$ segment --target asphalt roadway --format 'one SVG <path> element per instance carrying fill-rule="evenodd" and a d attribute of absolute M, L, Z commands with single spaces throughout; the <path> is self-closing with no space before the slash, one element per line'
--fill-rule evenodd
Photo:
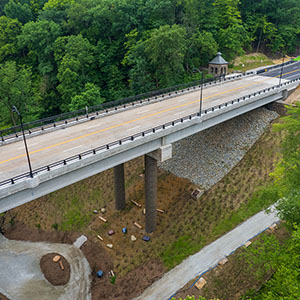
<path fill-rule="evenodd" d="M 30 157 L 33 169 L 38 168 L 100 146 L 132 135 L 163 124 L 199 111 L 200 94 L 198 90 L 184 95 L 181 95 L 159 102 L 139 107 L 107 116 L 63 129 L 59 129 L 55 131 L 33 137 L 27 140 Z M 280 69 L 253 76 L 211 87 L 203 89 L 203 99 L 202 108 L 204 109 L 227 102 L 232 100 L 278 84 L 281 72 L 281 68 Z M 1 146 L 0 149 L 0 182 L 28 171 L 28 165 L 23 140 L 17 142 Z M 283 71 L 282 82 L 300 77 L 300 62 L 284 67 Z"/>

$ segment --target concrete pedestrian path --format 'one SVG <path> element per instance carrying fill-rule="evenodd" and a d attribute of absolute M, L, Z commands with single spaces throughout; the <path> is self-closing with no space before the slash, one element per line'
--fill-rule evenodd
<path fill-rule="evenodd" d="M 197 253 L 189 257 L 180 264 L 170 271 L 148 288 L 138 297 L 133 300 L 167 300 L 188 282 L 217 264 L 220 260 L 229 255 L 238 248 L 243 245 L 249 240 L 266 229 L 273 224 L 279 221 L 275 211 L 267 214 L 263 211 L 258 213 L 234 229 L 207 246 Z"/>

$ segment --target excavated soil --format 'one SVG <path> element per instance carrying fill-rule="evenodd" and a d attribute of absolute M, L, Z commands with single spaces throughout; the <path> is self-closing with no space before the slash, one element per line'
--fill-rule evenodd
<path fill-rule="evenodd" d="M 41 258 L 40 262 L 40 266 L 41 270 L 45 277 L 51 284 L 56 286 L 60 285 L 64 285 L 68 283 L 70 278 L 70 265 L 68 262 L 61 254 L 57 253 L 48 253 Z M 57 262 L 53 262 L 53 258 L 58 255 L 61 259 Z M 61 261 L 63 269 L 61 268 L 60 263 Z"/>

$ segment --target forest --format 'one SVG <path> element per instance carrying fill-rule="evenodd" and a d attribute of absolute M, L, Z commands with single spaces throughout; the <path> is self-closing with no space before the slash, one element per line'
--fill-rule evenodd
<path fill-rule="evenodd" d="M 205 67 L 218 51 L 222 52 L 225 59 L 230 62 L 237 56 L 247 52 L 258 51 L 279 57 L 284 54 L 297 55 L 300 47 L 300 0 L 108 0 L 0 0 L 0 129 L 11 127 L 19 122 L 11 109 L 13 105 L 17 106 L 25 122 L 106 102 L 198 79 L 200 75 L 193 73 L 193 69 Z"/>

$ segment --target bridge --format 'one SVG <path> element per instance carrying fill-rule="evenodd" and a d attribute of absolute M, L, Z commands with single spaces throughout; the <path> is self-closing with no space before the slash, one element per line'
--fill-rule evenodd
<path fill-rule="evenodd" d="M 220 81 L 207 83 L 203 87 L 202 109 L 199 108 L 201 86 L 196 86 L 128 104 L 98 112 L 85 118 L 75 120 L 27 131 L 27 140 L 33 171 L 33 178 L 28 171 L 27 160 L 22 139 L 18 134 L 8 138 L 2 138 L 0 149 L 0 213 L 21 205 L 110 168 L 114 168 L 115 188 L 115 205 L 118 210 L 125 208 L 124 163 L 137 157 L 145 155 L 146 232 L 155 231 L 156 220 L 157 162 L 166 160 L 172 157 L 172 143 L 245 113 L 278 100 L 283 100 L 300 84 L 300 62 L 295 62 L 265 70 L 229 76 Z"/>

